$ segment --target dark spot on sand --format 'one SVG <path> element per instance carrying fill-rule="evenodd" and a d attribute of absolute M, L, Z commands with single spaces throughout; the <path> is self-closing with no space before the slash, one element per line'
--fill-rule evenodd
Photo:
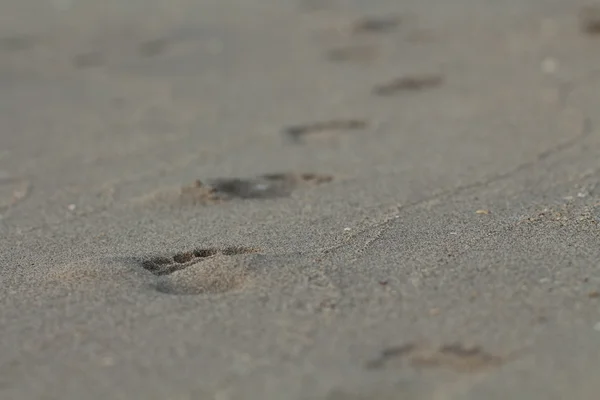
<path fill-rule="evenodd" d="M 404 345 L 387 348 L 382 351 L 379 357 L 371 361 L 366 364 L 366 368 L 371 369 L 376 369 L 384 367 L 387 362 L 391 359 L 396 358 L 401 358 L 409 354 L 416 348 L 416 344 L 409 343 Z"/>
<path fill-rule="evenodd" d="M 373 88 L 373 94 L 380 96 L 390 96 L 400 92 L 408 91 L 415 92 L 440 86 L 444 80 L 441 75 L 433 74 L 427 75 L 416 75 L 401 77 L 385 83 L 378 85 Z"/>
<path fill-rule="evenodd" d="M 77 55 L 73 58 L 72 63 L 76 68 L 81 69 L 97 67 L 104 65 L 104 53 L 97 51 L 92 51 L 90 52 L 82 53 Z"/>
<path fill-rule="evenodd" d="M 14 35 L 10 36 L 0 37 L 0 50 L 7 52 L 15 52 L 27 50 L 33 48 L 39 41 L 37 37 L 29 35 Z"/>
<path fill-rule="evenodd" d="M 162 256 L 157 256 L 141 261 L 141 266 L 155 275 L 159 276 L 164 275 L 168 275 L 203 261 L 211 257 L 221 254 L 221 255 L 230 256 L 249 253 L 256 253 L 258 249 L 239 247 L 227 247 L 222 249 L 214 248 L 201 248 L 186 252 L 181 253 L 177 253 L 170 257 Z"/>
<path fill-rule="evenodd" d="M 332 131 L 340 132 L 338 131 L 365 130 L 369 124 L 365 120 L 353 119 L 341 120 L 331 120 L 290 126 L 284 129 L 284 133 L 295 141 L 299 141 L 303 137 L 310 134 L 317 134 Z"/>
<path fill-rule="evenodd" d="M 144 57 L 152 57 L 157 56 L 161 54 L 166 51 L 169 46 L 169 41 L 165 38 L 160 38 L 158 39 L 150 40 L 142 43 L 139 45 L 138 50 L 139 54 Z"/>
<path fill-rule="evenodd" d="M 284 180 L 279 181 L 266 179 L 261 177 L 247 179 L 235 178 L 218 179 L 211 182 L 211 185 L 218 194 L 229 198 L 252 199 L 266 199 L 289 196 L 293 188 L 292 183 Z"/>
<path fill-rule="evenodd" d="M 579 14 L 579 20 L 581 31 L 589 35 L 600 35 L 600 5 L 590 5 L 582 8 Z"/>
<path fill-rule="evenodd" d="M 394 359 L 407 359 L 410 365 L 416 368 L 445 368 L 453 370 L 457 372 L 467 372 L 472 373 L 481 371 L 488 368 L 500 366 L 506 362 L 507 358 L 494 355 L 485 351 L 480 347 L 466 347 L 458 343 L 454 343 L 440 346 L 436 349 L 411 344 L 385 349 L 378 358 L 366 364 L 366 368 L 373 369 L 385 367 L 387 363 Z"/>
<path fill-rule="evenodd" d="M 320 184 L 329 182 L 333 180 L 333 178 L 331 175 L 327 175 L 312 173 L 291 174 L 287 173 L 280 173 L 278 174 L 268 174 L 262 175 L 262 178 L 271 181 L 285 182 L 289 182 L 297 184 L 303 182 L 315 184 Z"/>
<path fill-rule="evenodd" d="M 394 30 L 400 25 L 401 19 L 397 16 L 384 16 L 380 17 L 364 17 L 356 21 L 353 25 L 352 29 L 353 33 L 386 33 L 390 32 Z"/>
<path fill-rule="evenodd" d="M 251 178 L 225 178 L 212 180 L 209 184 L 204 184 L 198 180 L 193 186 L 183 187 L 181 195 L 183 200 L 187 202 L 198 203 L 204 203 L 208 201 L 225 201 L 237 198 L 240 199 L 268 199 L 288 196 L 296 189 L 303 184 L 310 184 L 317 185 L 331 181 L 333 177 L 326 175 L 311 173 L 303 173 L 299 174 L 289 173 L 279 173 L 275 174 L 267 174 Z"/>
<path fill-rule="evenodd" d="M 239 200 L 264 200 L 288 197 L 297 190 L 309 188 L 330 182 L 334 179 L 331 175 L 312 173 L 273 173 L 244 178 L 218 178 L 205 181 L 197 180 L 190 184 L 176 189 L 163 189 L 139 198 L 138 200 L 145 204 L 149 203 L 168 204 L 179 207 L 214 205 Z"/>

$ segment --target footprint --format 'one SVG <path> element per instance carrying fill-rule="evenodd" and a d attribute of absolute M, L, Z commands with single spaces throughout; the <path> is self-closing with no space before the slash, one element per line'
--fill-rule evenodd
<path fill-rule="evenodd" d="M 244 260 L 237 256 L 248 254 L 257 253 L 258 249 L 239 247 L 228 247 L 221 249 L 214 248 L 198 249 L 183 253 L 178 253 L 171 257 L 155 257 L 141 262 L 142 267 L 157 276 L 156 288 L 159 292 L 171 294 L 184 295 L 213 294 L 222 293 L 238 289 L 247 284 L 249 280 L 248 270 L 244 265 Z"/>
<path fill-rule="evenodd" d="M 364 17 L 360 19 L 355 22 L 352 28 L 352 32 L 356 34 L 373 33 L 388 33 L 398 28 L 401 22 L 400 17 L 396 16 L 383 16 L 381 17 Z"/>
<path fill-rule="evenodd" d="M 168 204 L 176 206 L 205 206 L 223 203 L 236 200 L 263 200 L 288 197 L 296 190 L 331 182 L 334 178 L 330 175 L 311 173 L 276 173 L 274 174 L 266 174 L 249 178 L 224 178 L 209 180 L 206 183 L 198 180 L 189 185 L 177 188 L 162 189 L 133 199 L 133 203 L 146 206 L 151 205 L 158 206 Z"/>
<path fill-rule="evenodd" d="M 320 134 L 333 131 L 337 132 L 341 131 L 362 130 L 366 129 L 368 125 L 367 121 L 358 119 L 351 119 L 343 120 L 332 120 L 296 125 L 285 128 L 283 132 L 294 141 L 298 142 L 305 136 L 313 134 Z"/>
<path fill-rule="evenodd" d="M 267 177 L 258 177 L 249 179 L 231 178 L 215 180 L 211 182 L 211 186 L 218 195 L 225 199 L 237 198 L 242 199 L 266 199 L 289 196 L 294 188 L 295 184 L 291 179 L 270 179 Z"/>
<path fill-rule="evenodd" d="M 436 74 L 423 74 L 421 75 L 412 75 L 394 79 L 394 80 L 378 85 L 373 88 L 373 94 L 380 96 L 390 96 L 400 92 L 410 91 L 413 92 L 433 88 L 442 85 L 444 81 L 443 76 Z"/>
<path fill-rule="evenodd" d="M 322 175 L 309 173 L 299 174 L 290 174 L 283 173 L 279 174 L 267 174 L 251 179 L 222 179 L 213 181 L 211 185 L 217 193 L 227 197 L 247 199 L 263 199 L 289 196 L 293 190 L 304 183 L 319 185 L 323 183 L 330 182 L 333 178 L 328 175 Z"/>
<path fill-rule="evenodd" d="M 459 343 L 455 343 L 443 345 L 437 348 L 431 348 L 426 346 L 409 343 L 401 346 L 388 348 L 383 351 L 378 358 L 367 363 L 366 366 L 369 369 L 376 369 L 385 367 L 392 359 L 407 359 L 412 367 L 419 368 L 444 368 L 453 370 L 457 372 L 462 372 L 473 373 L 494 367 L 498 367 L 508 361 L 512 357 L 503 357 L 491 354 L 485 351 L 480 347 L 465 347 Z"/>
<path fill-rule="evenodd" d="M 225 178 L 212 180 L 209 184 L 205 184 L 200 181 L 196 181 L 193 185 L 182 188 L 181 195 L 182 202 L 188 204 L 202 204 L 226 201 L 234 199 L 268 199 L 289 196 L 296 189 L 304 184 L 308 184 L 317 185 L 331 181 L 333 177 L 329 175 L 325 175 L 310 173 L 295 174 L 293 173 L 280 173 L 276 174 L 267 174 L 252 178 Z"/>

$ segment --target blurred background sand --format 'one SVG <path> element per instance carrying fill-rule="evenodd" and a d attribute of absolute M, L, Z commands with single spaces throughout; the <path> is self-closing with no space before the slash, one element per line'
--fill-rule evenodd
<path fill-rule="evenodd" d="M 168 1 L 14 0 L 0 4 L 0 355 L 0 398 L 7 399 L 596 399 L 600 388 L 600 196 L 599 181 L 600 25 L 587 2 L 548 0 L 505 1 L 275 0 Z"/>

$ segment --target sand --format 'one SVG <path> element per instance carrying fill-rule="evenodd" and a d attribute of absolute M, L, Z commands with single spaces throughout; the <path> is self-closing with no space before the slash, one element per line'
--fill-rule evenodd
<path fill-rule="evenodd" d="M 11 0 L 0 4 L 0 399 L 232 399 L 351 400 L 362 399 L 599 399 L 600 393 L 600 35 L 592 4 L 574 0 L 449 1 L 267 0 L 173 1 Z"/>

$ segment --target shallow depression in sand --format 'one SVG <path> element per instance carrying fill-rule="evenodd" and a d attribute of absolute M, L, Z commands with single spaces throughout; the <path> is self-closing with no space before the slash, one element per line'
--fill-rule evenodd
<path fill-rule="evenodd" d="M 241 289 L 250 283 L 250 275 L 246 263 L 238 257 L 233 257 L 223 254 L 218 254 L 208 258 L 201 262 L 196 263 L 167 275 L 162 275 L 157 278 L 156 288 L 159 292 L 171 294 L 182 295 L 217 294 Z"/>

